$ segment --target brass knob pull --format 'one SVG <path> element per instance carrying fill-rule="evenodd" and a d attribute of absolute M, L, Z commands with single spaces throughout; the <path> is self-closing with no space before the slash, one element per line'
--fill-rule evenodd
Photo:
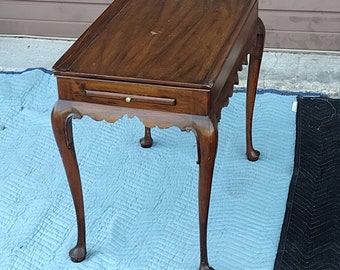
<path fill-rule="evenodd" d="M 126 97 L 125 100 L 127 103 L 130 103 L 132 99 L 131 97 Z"/>

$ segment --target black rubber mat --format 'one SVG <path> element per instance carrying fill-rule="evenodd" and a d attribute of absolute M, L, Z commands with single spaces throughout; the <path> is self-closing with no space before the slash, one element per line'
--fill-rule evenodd
<path fill-rule="evenodd" d="M 274 268 L 275 270 L 288 269 L 340 269 L 340 100 L 321 98 L 298 98 L 297 124 L 295 154 L 295 165 L 287 201 L 286 211 Z"/>

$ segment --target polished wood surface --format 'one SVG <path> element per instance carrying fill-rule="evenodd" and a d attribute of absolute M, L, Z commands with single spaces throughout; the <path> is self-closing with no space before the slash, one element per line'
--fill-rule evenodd
<path fill-rule="evenodd" d="M 72 132 L 72 119 L 86 115 L 96 120 L 105 120 L 113 123 L 125 115 L 131 117 L 136 116 L 145 124 L 145 136 L 141 140 L 142 147 L 151 147 L 152 143 L 151 128 L 155 126 L 162 128 L 176 126 L 185 131 L 194 131 L 197 141 L 199 172 L 198 192 L 199 200 L 200 252 L 200 270 L 213 269 L 209 266 L 206 242 L 207 238 L 207 225 L 212 179 L 218 139 L 218 124 L 222 108 L 227 105 L 233 90 L 233 86 L 238 80 L 237 73 L 247 61 L 247 55 L 250 54 L 247 96 L 246 131 L 246 152 L 249 160 L 257 160 L 260 153 L 253 148 L 251 134 L 253 109 L 262 54 L 265 30 L 262 22 L 258 17 L 258 0 L 161 0 L 115 0 L 108 8 L 57 62 L 54 67 L 54 72 L 57 77 L 59 98 L 52 112 L 52 125 L 57 144 L 62 157 L 77 214 L 78 240 L 76 247 L 70 251 L 71 260 L 78 262 L 83 260 L 86 255 L 85 226 L 84 208 L 80 175 L 74 148 Z"/>
<path fill-rule="evenodd" d="M 75 44 L 55 65 L 56 70 L 62 74 L 64 70 L 69 74 L 79 74 L 83 76 L 131 81 L 176 85 L 189 85 L 196 88 L 210 88 L 216 81 L 218 76 L 223 76 L 224 82 L 229 72 L 226 70 L 221 74 L 226 58 L 230 57 L 235 41 L 240 37 L 233 35 L 234 31 L 239 32 L 245 25 L 251 29 L 256 22 L 257 18 L 256 0 L 209 1 L 166 1 L 162 0 L 136 1 L 116 0 L 106 11 Z"/>

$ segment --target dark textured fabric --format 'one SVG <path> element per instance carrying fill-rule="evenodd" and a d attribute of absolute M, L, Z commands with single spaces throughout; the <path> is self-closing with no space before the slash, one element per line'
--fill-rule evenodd
<path fill-rule="evenodd" d="M 287 201 L 286 211 L 274 268 L 275 270 L 288 269 L 340 269 L 340 100 L 321 98 L 299 98 L 298 102 L 295 159 L 295 165 Z"/>

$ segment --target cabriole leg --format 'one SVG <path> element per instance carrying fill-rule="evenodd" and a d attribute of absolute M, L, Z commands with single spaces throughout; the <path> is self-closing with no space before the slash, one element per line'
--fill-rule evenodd
<path fill-rule="evenodd" d="M 258 29 L 255 48 L 251 51 L 250 56 L 250 60 L 248 72 L 247 90 L 246 113 L 246 154 L 249 161 L 255 161 L 259 159 L 260 152 L 253 148 L 252 139 L 252 123 L 254 106 L 257 86 L 261 62 L 263 53 L 265 33 L 265 29 L 262 21 L 258 18 Z"/>
<path fill-rule="evenodd" d="M 199 270 L 213 270 L 213 268 L 209 266 L 208 260 L 207 247 L 207 228 L 209 209 L 211 190 L 213 174 L 214 165 L 217 148 L 218 133 L 217 128 L 217 123 L 216 119 L 212 120 L 206 117 L 206 120 L 198 123 L 194 128 L 196 136 L 199 152 L 199 175 L 198 192 L 199 220 L 200 242 L 200 253 L 201 257 Z"/>
<path fill-rule="evenodd" d="M 84 260 L 86 256 L 85 229 L 85 224 L 84 209 L 82 189 L 78 165 L 74 148 L 72 129 L 72 108 L 64 106 L 62 101 L 58 101 L 55 106 L 52 112 L 51 118 L 53 131 L 58 148 L 63 161 L 64 166 L 71 192 L 76 212 L 78 232 L 78 238 L 76 246 L 70 250 L 69 254 L 72 261 L 76 262 L 80 262 Z"/>

